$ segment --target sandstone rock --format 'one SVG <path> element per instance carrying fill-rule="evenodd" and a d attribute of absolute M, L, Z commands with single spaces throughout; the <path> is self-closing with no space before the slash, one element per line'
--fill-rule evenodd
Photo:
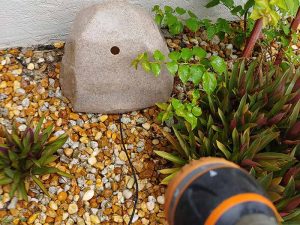
<path fill-rule="evenodd" d="M 118 113 L 132 111 L 149 107 L 154 105 L 158 102 L 163 102 L 167 101 L 171 93 L 173 86 L 173 79 L 164 69 L 161 75 L 157 78 L 152 75 L 147 73 L 141 68 L 136 71 L 130 64 L 134 58 L 141 53 L 145 52 L 153 52 L 158 49 L 168 55 L 168 49 L 162 36 L 151 15 L 139 6 L 129 4 L 126 0 L 116 0 L 92 6 L 80 12 L 75 21 L 73 29 L 66 44 L 61 73 L 60 80 L 63 93 L 71 102 L 75 111 L 79 112 L 102 113 Z"/>

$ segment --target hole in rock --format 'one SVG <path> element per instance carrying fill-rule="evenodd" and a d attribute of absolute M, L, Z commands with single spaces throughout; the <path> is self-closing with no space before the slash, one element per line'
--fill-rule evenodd
<path fill-rule="evenodd" d="M 115 46 L 114 45 L 111 49 L 111 53 L 114 55 L 118 55 L 120 52 L 120 51 L 119 47 Z"/>

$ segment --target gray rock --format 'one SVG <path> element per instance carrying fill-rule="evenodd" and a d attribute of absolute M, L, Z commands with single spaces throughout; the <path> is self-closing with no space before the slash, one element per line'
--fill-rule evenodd
<path fill-rule="evenodd" d="M 0 93 L 0 101 L 6 99 L 8 96 L 6 94 Z"/>
<path fill-rule="evenodd" d="M 16 205 L 18 201 L 17 197 L 14 197 L 11 201 L 7 208 L 10 209 L 15 209 L 16 207 Z"/>
<path fill-rule="evenodd" d="M 115 1 L 110 1 L 90 7 L 80 12 L 75 21 L 73 29 L 67 42 L 65 48 L 65 53 L 62 64 L 62 71 L 60 77 L 60 81 L 63 93 L 71 102 L 75 111 L 79 112 L 100 113 L 116 113 L 127 112 L 145 108 L 155 105 L 158 102 L 164 102 L 168 100 L 172 91 L 173 85 L 173 77 L 168 75 L 165 69 L 158 78 L 145 72 L 141 67 L 137 70 L 130 66 L 133 59 L 143 52 L 153 52 L 158 49 L 166 55 L 169 53 L 166 43 L 152 17 L 147 11 L 138 6 L 130 4 L 125 1 L 117 0 Z"/>

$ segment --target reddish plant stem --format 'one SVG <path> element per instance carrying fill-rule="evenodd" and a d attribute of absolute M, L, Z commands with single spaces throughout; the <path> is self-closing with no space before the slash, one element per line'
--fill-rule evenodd
<path fill-rule="evenodd" d="M 300 8 L 299 6 L 298 11 L 295 18 L 294 19 L 291 25 L 291 30 L 292 32 L 296 32 L 298 27 L 300 24 Z"/>
<path fill-rule="evenodd" d="M 300 6 L 296 15 L 296 16 L 292 22 L 291 27 L 290 35 L 289 39 L 291 42 L 291 35 L 293 32 L 297 32 L 297 29 L 300 24 Z M 282 62 L 284 54 L 283 48 L 281 48 L 278 53 L 275 60 L 274 64 L 276 65 L 280 65 Z"/>
<path fill-rule="evenodd" d="M 260 37 L 263 25 L 263 19 L 261 18 L 255 22 L 255 25 L 248 40 L 244 50 L 243 53 L 243 57 L 247 58 L 251 57 L 254 48 L 256 43 L 259 38 Z"/>

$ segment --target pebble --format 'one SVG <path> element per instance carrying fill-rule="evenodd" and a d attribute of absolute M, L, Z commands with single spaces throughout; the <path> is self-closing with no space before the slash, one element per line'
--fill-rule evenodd
<path fill-rule="evenodd" d="M 100 224 L 101 222 L 98 216 L 94 215 L 91 215 L 90 218 L 91 223 L 94 224 Z"/>
<path fill-rule="evenodd" d="M 64 154 L 69 157 L 72 155 L 73 151 L 73 149 L 71 148 L 65 148 L 64 150 Z"/>
<path fill-rule="evenodd" d="M 142 125 L 144 129 L 148 130 L 152 127 L 151 126 L 149 123 L 146 123 L 142 124 Z"/>
<path fill-rule="evenodd" d="M 57 198 L 60 202 L 64 202 L 67 198 L 68 196 L 66 192 L 60 192 L 57 197 Z"/>
<path fill-rule="evenodd" d="M 126 199 L 130 199 L 131 198 L 133 194 L 130 190 L 126 189 L 125 189 L 122 194 L 123 194 L 124 198 Z"/>
<path fill-rule="evenodd" d="M 93 198 L 94 194 L 95 194 L 94 190 L 89 190 L 86 192 L 85 193 L 83 196 L 82 200 L 84 201 L 88 201 Z"/>
<path fill-rule="evenodd" d="M 108 118 L 108 115 L 101 115 L 103 116 L 99 116 L 101 117 L 99 118 L 101 122 L 105 122 Z"/>
<path fill-rule="evenodd" d="M 23 132 L 24 131 L 26 130 L 27 126 L 23 124 L 18 127 L 19 131 Z"/>
<path fill-rule="evenodd" d="M 151 211 L 153 210 L 155 206 L 155 202 L 151 201 L 146 203 L 147 207 L 148 210 Z"/>
<path fill-rule="evenodd" d="M 162 205 L 166 204 L 165 203 L 165 197 L 163 196 L 158 196 L 157 198 L 157 202 Z"/>
<path fill-rule="evenodd" d="M 33 63 L 29 63 L 27 67 L 28 70 L 34 70 L 35 67 Z"/>
<path fill-rule="evenodd" d="M 73 203 L 71 203 L 68 207 L 68 213 L 72 215 L 73 214 L 77 213 L 78 212 L 78 208 L 77 204 Z"/>
<path fill-rule="evenodd" d="M 152 142 L 152 144 L 157 145 L 159 144 L 159 140 L 157 139 L 153 139 Z"/>
<path fill-rule="evenodd" d="M 49 207 L 54 210 L 56 211 L 58 208 L 57 204 L 53 201 L 50 201 L 49 203 Z"/>
<path fill-rule="evenodd" d="M 119 156 L 120 160 L 125 161 L 127 161 L 128 160 L 125 152 L 123 151 L 122 150 L 119 154 Z"/>
<path fill-rule="evenodd" d="M 28 98 L 24 98 L 22 101 L 22 106 L 25 108 L 29 107 L 30 103 L 30 100 Z"/>
<path fill-rule="evenodd" d="M 93 165 L 97 163 L 97 159 L 93 156 L 88 159 L 88 163 L 91 165 Z"/>

